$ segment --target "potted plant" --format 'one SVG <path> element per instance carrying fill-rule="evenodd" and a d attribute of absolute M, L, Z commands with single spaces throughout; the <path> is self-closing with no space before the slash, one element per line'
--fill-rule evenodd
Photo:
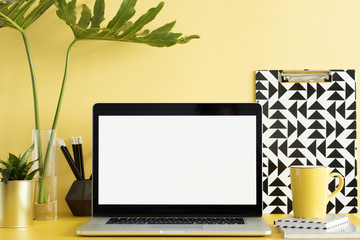
<path fill-rule="evenodd" d="M 28 162 L 29 157 L 34 148 L 33 144 L 23 155 L 18 157 L 10 153 L 7 161 L 0 160 L 0 172 L 3 176 L 0 180 L 0 227 L 22 227 L 31 226 L 33 222 L 34 191 L 35 187 L 35 180 L 33 180 L 34 175 L 41 169 L 34 170 L 29 173 L 30 169 L 37 160 Z"/>
<path fill-rule="evenodd" d="M 68 75 L 68 69 L 71 49 L 76 44 L 85 40 L 100 40 L 146 44 L 153 47 L 170 47 L 177 44 L 184 44 L 189 42 L 190 40 L 199 38 L 198 35 L 183 36 L 183 33 L 175 33 L 171 32 L 176 22 L 174 21 L 164 25 L 152 31 L 143 28 L 148 24 L 153 21 L 164 6 L 164 2 L 160 2 L 156 7 L 150 9 L 136 20 L 132 20 L 135 14 L 135 6 L 138 0 L 123 0 L 115 16 L 105 25 L 103 25 L 105 8 L 105 0 L 95 0 L 93 11 L 85 4 L 82 4 L 81 13 L 77 12 L 77 0 L 0 0 L 0 27 L 9 27 L 19 31 L 23 39 L 28 59 L 31 76 L 35 116 L 35 133 L 33 137 L 36 151 L 34 155 L 39 159 L 38 164 L 40 169 L 39 174 L 38 194 L 36 202 L 40 213 L 42 208 L 47 209 L 46 203 L 50 200 L 46 184 L 47 174 L 49 166 L 50 155 L 54 155 L 55 135 Z M 66 56 L 64 75 L 54 118 L 51 128 L 43 144 L 40 129 L 38 99 L 36 79 L 29 43 L 26 32 L 29 26 L 39 18 L 54 2 L 57 9 L 57 16 L 67 24 L 71 29 L 74 35 L 74 39 L 69 45 Z M 50 218 L 42 217 L 37 218 L 35 213 L 35 219 L 56 219 L 56 213 L 50 214 Z M 41 145 L 46 145 L 43 151 Z"/>

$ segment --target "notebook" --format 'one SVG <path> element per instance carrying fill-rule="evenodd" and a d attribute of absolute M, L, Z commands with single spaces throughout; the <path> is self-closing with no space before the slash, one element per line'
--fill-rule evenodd
<path fill-rule="evenodd" d="M 271 235 L 271 230 L 262 217 L 262 137 L 261 106 L 256 103 L 182 103 L 119 104 L 96 104 L 93 108 L 93 200 L 92 205 L 93 217 L 77 230 L 77 235 L 92 236 L 187 236 L 256 236 Z"/>
<path fill-rule="evenodd" d="M 360 228 L 355 225 L 351 222 L 348 222 L 348 223 L 332 228 L 324 230 L 322 229 L 305 229 L 289 228 L 285 228 L 281 227 L 281 232 L 282 232 L 285 239 L 359 239 L 360 237 Z"/>
<path fill-rule="evenodd" d="M 337 227 L 341 225 L 346 224 L 349 222 L 348 217 L 348 215 L 327 214 L 325 218 L 310 219 L 300 218 L 296 218 L 293 216 L 291 216 L 280 219 L 274 221 L 274 226 L 276 227 L 289 228 L 310 229 L 320 229 L 325 230 Z"/>

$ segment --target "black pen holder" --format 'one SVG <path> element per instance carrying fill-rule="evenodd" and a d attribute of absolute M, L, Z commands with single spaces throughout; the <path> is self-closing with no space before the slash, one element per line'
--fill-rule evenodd
<path fill-rule="evenodd" d="M 68 193 L 65 198 L 66 201 L 71 211 L 74 216 L 91 216 L 91 186 L 92 180 L 75 180 L 70 188 L 69 192 Z"/>

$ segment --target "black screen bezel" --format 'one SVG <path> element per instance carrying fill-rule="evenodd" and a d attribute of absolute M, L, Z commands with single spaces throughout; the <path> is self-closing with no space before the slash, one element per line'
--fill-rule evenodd
<path fill-rule="evenodd" d="M 254 103 L 98 103 L 93 106 L 93 159 L 92 210 L 93 216 L 102 217 L 107 216 L 111 217 L 118 216 L 219 216 L 248 216 L 257 217 L 262 216 L 262 109 L 260 104 Z M 102 205 L 98 204 L 98 173 L 98 138 L 99 116 L 105 116 L 108 115 L 122 116 L 133 115 L 167 115 L 185 115 L 247 115 L 256 116 L 256 204 L 252 205 Z"/>

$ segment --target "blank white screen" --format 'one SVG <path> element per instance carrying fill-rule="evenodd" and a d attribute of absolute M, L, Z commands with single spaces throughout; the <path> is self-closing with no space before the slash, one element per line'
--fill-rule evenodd
<path fill-rule="evenodd" d="M 230 204 L 256 204 L 256 116 L 99 116 L 99 204 L 211 204 L 215 205 Z"/>

